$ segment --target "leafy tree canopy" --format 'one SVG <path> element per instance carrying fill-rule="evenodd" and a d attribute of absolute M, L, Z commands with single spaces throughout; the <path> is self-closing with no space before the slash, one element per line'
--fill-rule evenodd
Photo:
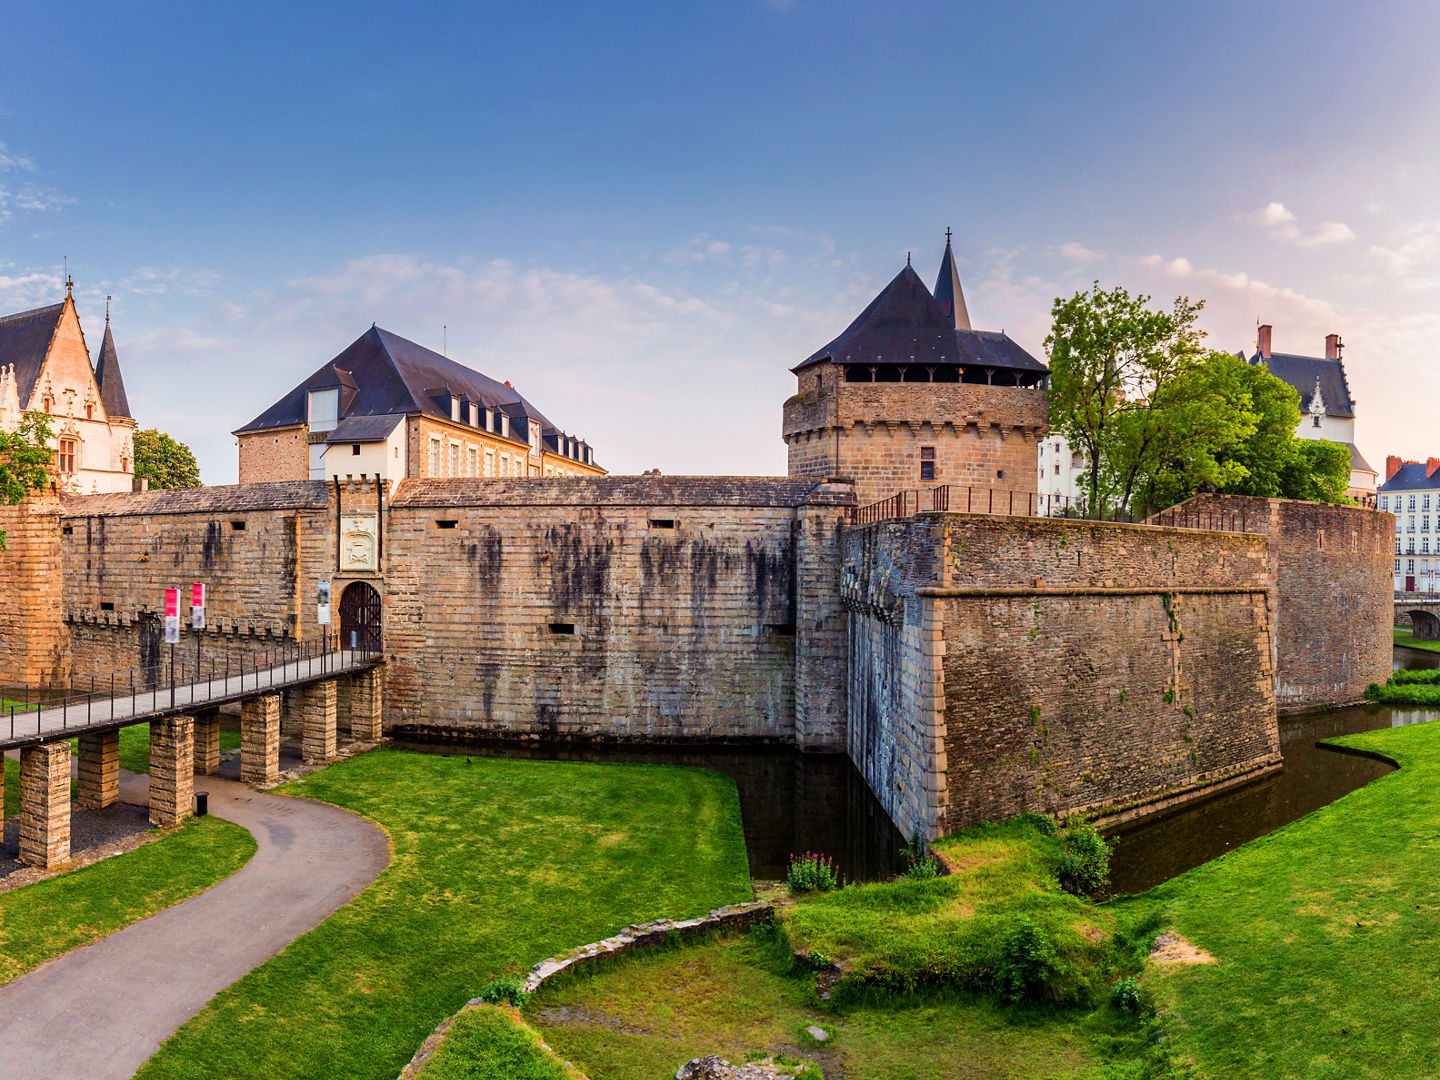
<path fill-rule="evenodd" d="M 24 413 L 20 426 L 13 432 L 0 431 L 0 504 L 13 505 L 19 502 L 29 493 L 43 488 L 47 482 L 53 453 L 48 443 L 52 435 L 47 414 L 36 412 Z M 5 532 L 0 529 L 0 551 L 5 548 Z"/>
<path fill-rule="evenodd" d="M 1086 455 L 1089 468 L 1087 504 L 1093 514 L 1112 506 L 1116 512 L 1151 512 L 1203 491 L 1341 502 L 1349 481 L 1349 450 L 1341 445 L 1298 438 L 1295 433 L 1300 418 L 1298 394 L 1288 383 L 1232 354 L 1205 349 L 1195 322 L 1204 304 L 1180 296 L 1168 312 L 1149 309 L 1149 296 L 1132 296 L 1122 288 L 1102 290 L 1097 282 L 1090 291 L 1055 301 L 1053 330 L 1045 343 L 1051 359 L 1051 425 Z"/>
<path fill-rule="evenodd" d="M 190 448 L 167 434 L 154 429 L 145 429 L 134 432 L 134 474 L 137 479 L 147 479 L 151 488 L 168 489 L 201 487 L 198 465 Z"/>

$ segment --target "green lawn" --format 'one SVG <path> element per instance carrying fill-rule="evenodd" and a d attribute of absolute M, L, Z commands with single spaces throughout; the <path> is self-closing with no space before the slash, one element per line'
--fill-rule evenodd
<path fill-rule="evenodd" d="M 1440 652 L 1440 641 L 1417 639 L 1411 631 L 1396 628 L 1393 632 L 1395 645 L 1432 652 Z"/>
<path fill-rule="evenodd" d="M 212 817 L 191 820 L 174 833 L 125 854 L 0 894 L 0 984 L 62 953 L 113 932 L 203 890 L 239 869 L 257 848 L 249 832 L 234 824 Z"/>
<path fill-rule="evenodd" d="M 1337 742 L 1384 753 L 1400 762 L 1403 768 L 1274 833 L 1269 834 L 1124 904 L 1159 905 L 1184 937 L 1216 958 L 1216 964 L 1172 968 L 1152 979 L 1161 1002 L 1172 1010 L 1167 1042 L 1180 1058 L 1193 1061 L 1204 1077 L 1433 1079 L 1437 1074 L 1435 1017 L 1440 1014 L 1440 905 L 1435 872 L 1440 863 L 1440 724 L 1428 723 L 1347 736 Z"/>
<path fill-rule="evenodd" d="M 542 1046 L 538 1035 L 508 1006 L 482 1005 L 459 1014 L 447 1034 L 447 1039 L 422 1068 L 421 1080 L 582 1080 L 577 1072 Z"/>
<path fill-rule="evenodd" d="M 385 826 L 395 847 L 392 865 L 359 898 L 217 997 L 163 1046 L 137 1075 L 148 1080 L 175 1078 L 393 1079 L 432 1029 L 511 963 L 524 966 L 651 917 L 689 915 L 751 897 L 734 783 L 713 773 L 675 768 L 443 757 L 382 750 L 341 762 L 282 789 L 350 808 Z"/>

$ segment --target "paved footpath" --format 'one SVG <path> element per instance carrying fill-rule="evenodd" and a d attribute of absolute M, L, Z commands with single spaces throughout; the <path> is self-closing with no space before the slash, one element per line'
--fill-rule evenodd
<path fill-rule="evenodd" d="M 340 908 L 372 881 L 389 862 L 385 833 L 364 818 L 327 804 L 263 793 L 213 776 L 195 779 L 197 788 L 210 791 L 209 812 L 245 827 L 256 839 L 258 851 L 241 870 L 202 893 L 90 945 L 72 951 L 0 987 L 0 1075 L 7 1080 L 127 1080 L 185 1022 L 218 993 Z M 147 797 L 147 776 L 122 772 L 122 800 L 144 804 Z"/>

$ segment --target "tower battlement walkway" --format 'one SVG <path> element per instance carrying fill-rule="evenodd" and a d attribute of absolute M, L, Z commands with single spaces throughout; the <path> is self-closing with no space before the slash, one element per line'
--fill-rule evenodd
<path fill-rule="evenodd" d="M 339 707 L 343 695 L 353 736 L 365 742 L 380 739 L 383 702 L 381 653 L 358 649 L 336 649 L 332 638 L 312 643 L 287 643 L 241 658 L 226 656 L 204 663 L 191 659 L 6 691 L 10 699 L 0 710 L 0 751 L 20 750 L 20 860 L 45 869 L 70 859 L 71 739 L 76 739 L 79 762 L 76 798 L 82 808 L 100 810 L 119 800 L 119 729 L 147 722 L 150 727 L 149 819 L 156 826 L 175 825 L 193 812 L 193 775 L 211 775 L 219 768 L 220 705 L 241 704 L 241 778 L 248 784 L 266 785 L 278 779 L 281 711 L 285 691 L 297 692 L 305 762 L 320 764 L 336 757 Z M 0 803 L 3 807 L 3 776 L 0 772 Z"/>

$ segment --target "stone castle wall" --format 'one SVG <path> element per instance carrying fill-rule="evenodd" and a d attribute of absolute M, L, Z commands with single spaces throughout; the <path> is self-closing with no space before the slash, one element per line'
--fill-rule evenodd
<path fill-rule="evenodd" d="M 1269 576 L 1275 597 L 1274 637 L 1277 703 L 1282 709 L 1359 702 L 1370 682 L 1384 682 L 1392 669 L 1394 608 L 1393 599 L 1393 516 L 1363 507 L 1206 494 L 1186 502 L 1177 510 L 1242 516 L 1246 528 L 1269 537 Z"/>
<path fill-rule="evenodd" d="M 846 534 L 843 596 L 851 612 L 851 753 L 901 830 L 931 835 L 1024 811 L 1116 815 L 1262 771 L 1279 760 L 1270 655 L 1266 542 L 1259 537 L 1101 523 L 954 515 L 923 515 L 853 530 Z"/>
<path fill-rule="evenodd" d="M 238 480 L 240 485 L 271 482 L 303 482 L 309 479 L 308 431 L 303 425 L 294 427 L 243 434 L 238 437 Z"/>
<path fill-rule="evenodd" d="M 1045 389 L 961 383 L 873 383 L 840 381 L 838 367 L 818 365 L 801 373 L 799 392 L 785 403 L 783 420 L 791 475 L 845 477 L 854 481 L 861 506 L 887 498 L 899 491 L 943 485 L 1035 491 L 1038 445 L 1048 428 L 1048 407 Z M 921 480 L 922 449 L 933 450 L 934 479 Z"/>
<path fill-rule="evenodd" d="M 0 531 L 5 532 L 5 548 L 0 551 L 0 687 L 49 681 L 70 675 L 70 644 L 62 624 L 61 500 L 53 493 L 35 494 L 17 506 L 0 506 Z"/>

